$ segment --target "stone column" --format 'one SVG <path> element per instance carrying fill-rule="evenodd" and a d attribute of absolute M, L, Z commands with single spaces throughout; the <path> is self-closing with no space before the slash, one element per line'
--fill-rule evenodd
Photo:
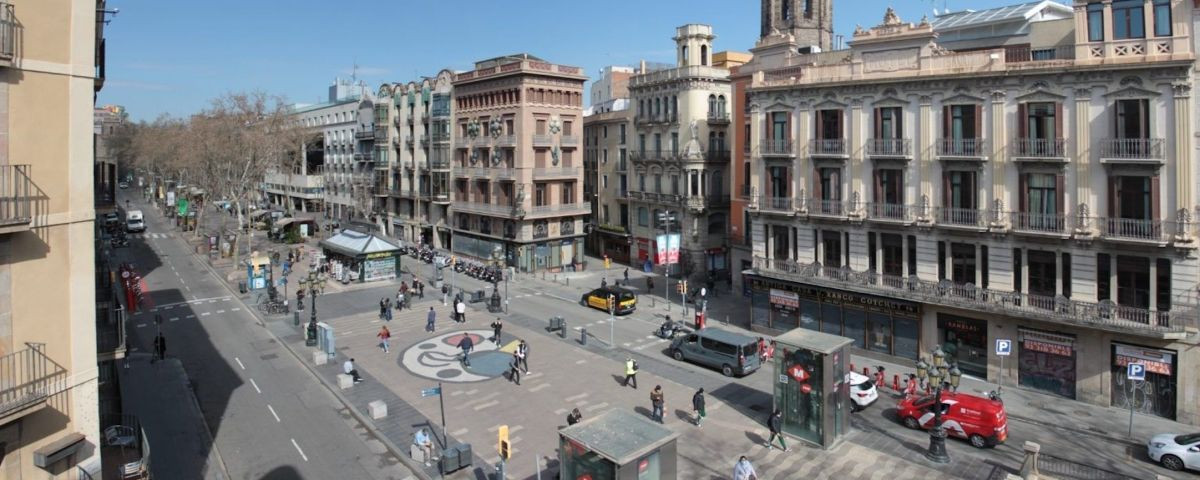
<path fill-rule="evenodd" d="M 806 180 L 811 174 L 805 169 L 807 141 L 807 112 L 798 106 L 792 111 L 792 133 L 794 158 L 793 159 L 793 171 L 791 196 L 794 200 L 793 208 L 802 211 L 807 211 L 806 203 L 802 198 L 807 195 L 806 188 Z"/>
<path fill-rule="evenodd" d="M 1075 228 L 1075 236 L 1089 237 L 1093 234 L 1090 207 L 1092 200 L 1090 181 L 1091 144 L 1090 137 L 1090 109 L 1091 91 L 1086 88 L 1075 88 L 1074 93 L 1074 117 L 1075 129 L 1074 150 L 1075 154 L 1072 160 L 1076 185 L 1077 202 Z"/>
<path fill-rule="evenodd" d="M 935 203 L 933 191 L 933 181 L 932 177 L 934 156 L 932 151 L 933 139 L 933 134 L 935 127 L 932 111 L 932 98 L 928 96 L 921 96 L 919 100 L 919 113 L 917 145 L 915 149 L 918 169 L 917 173 L 920 194 L 917 201 L 920 208 L 918 217 L 918 221 L 922 223 L 933 223 L 932 207 Z"/>
<path fill-rule="evenodd" d="M 850 175 L 850 184 L 851 190 L 849 198 L 853 201 L 857 199 L 857 204 L 852 206 L 851 215 L 856 215 L 863 209 L 865 196 L 862 170 L 863 166 L 862 158 L 864 141 L 862 133 L 863 116 L 862 112 L 863 104 L 862 99 L 857 99 L 851 102 L 850 117 L 848 122 L 849 134 L 846 140 L 846 150 L 849 155 Z"/>
<path fill-rule="evenodd" d="M 1181 82 L 1173 85 L 1174 111 L 1174 154 L 1176 183 L 1175 202 L 1175 221 L 1179 222 L 1174 239 L 1176 243 L 1193 242 L 1191 229 L 1193 202 L 1192 186 L 1194 181 L 1192 169 L 1193 152 L 1191 140 L 1193 134 L 1191 124 L 1191 101 L 1190 94 L 1191 84 Z"/>
<path fill-rule="evenodd" d="M 992 203 L 989 207 L 992 211 L 990 222 L 991 228 L 1003 230 L 1007 228 L 1008 220 L 1006 212 L 1008 198 L 1005 186 L 1005 176 L 1007 164 L 1006 154 L 1007 150 L 1006 145 L 1007 141 L 1005 108 L 1006 92 L 1002 90 L 996 90 L 991 93 L 991 128 L 989 141 L 991 149 L 990 158 L 992 165 Z"/>
<path fill-rule="evenodd" d="M 758 105 L 751 105 L 750 135 L 747 141 L 750 147 L 750 156 L 751 168 L 749 185 L 751 185 L 750 199 L 750 205 L 755 206 L 760 205 L 760 198 L 763 194 L 765 178 L 765 166 L 761 156 L 760 144 L 763 137 L 762 126 L 765 116 Z"/>

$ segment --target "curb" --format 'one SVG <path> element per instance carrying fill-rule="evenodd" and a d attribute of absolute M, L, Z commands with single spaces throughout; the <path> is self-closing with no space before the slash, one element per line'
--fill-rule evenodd
<path fill-rule="evenodd" d="M 180 364 L 188 387 L 189 395 L 192 405 L 200 415 L 201 422 L 206 436 L 210 442 L 211 447 L 210 455 L 215 456 L 216 461 L 219 471 L 217 474 L 217 479 L 227 479 L 231 478 L 217 446 L 215 440 L 207 423 L 204 419 L 204 416 L 191 380 L 186 371 Z"/>
<path fill-rule="evenodd" d="M 422 480 L 434 480 L 424 470 L 422 465 L 418 465 L 403 451 L 382 433 L 377 428 L 374 424 L 357 410 L 340 392 L 336 390 L 307 362 L 286 342 L 279 338 L 266 325 L 267 320 L 261 317 L 257 309 L 250 308 L 240 296 L 228 284 L 209 263 L 207 257 L 202 257 L 193 251 L 191 255 L 203 264 L 204 268 L 219 281 L 222 287 L 256 319 L 270 337 L 283 346 L 322 386 L 326 388 L 374 438 L 382 443 L 413 475 Z"/>

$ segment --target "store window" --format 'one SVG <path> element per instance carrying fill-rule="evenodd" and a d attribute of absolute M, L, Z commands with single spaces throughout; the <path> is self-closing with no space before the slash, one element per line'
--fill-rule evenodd
<path fill-rule="evenodd" d="M 1132 408 L 1134 412 L 1171 419 L 1175 419 L 1176 414 L 1177 374 L 1177 352 L 1173 351 L 1118 343 L 1112 343 L 1111 405 L 1128 411 Z M 1146 366 L 1146 380 L 1137 384 L 1127 379 L 1127 366 L 1131 363 L 1140 363 Z"/>
<path fill-rule="evenodd" d="M 1020 342 L 1018 358 L 1018 379 L 1021 386 L 1061 396 L 1067 398 L 1074 399 L 1076 378 L 1074 336 L 1025 329 L 1019 329 Z"/>
<path fill-rule="evenodd" d="M 987 321 L 940 313 L 937 317 L 937 321 L 940 343 L 946 355 L 946 361 L 951 364 L 956 364 L 964 374 L 987 379 L 987 356 L 988 352 L 987 329 Z"/>

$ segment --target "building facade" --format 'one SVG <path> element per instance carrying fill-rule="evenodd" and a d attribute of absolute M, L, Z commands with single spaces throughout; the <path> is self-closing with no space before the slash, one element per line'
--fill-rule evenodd
<path fill-rule="evenodd" d="M 629 230 L 629 151 L 633 129 L 633 111 L 629 107 L 629 98 L 610 98 L 603 102 L 589 107 L 584 116 L 585 166 L 584 195 L 591 205 L 590 227 L 587 244 L 589 255 L 600 258 L 607 257 L 612 262 L 628 265 L 630 260 L 631 238 Z"/>
<path fill-rule="evenodd" d="M 1105 2 L 1077 0 L 1069 7 L 1050 2 L 946 15 L 914 24 L 901 21 L 889 10 L 880 26 L 855 31 L 850 49 L 800 55 L 798 37 L 781 29 L 765 30 L 754 51 L 755 59 L 738 71 L 746 80 L 748 174 L 744 180 L 753 258 L 744 275 L 744 292 L 752 298 L 752 326 L 767 333 L 806 327 L 851 338 L 859 354 L 910 364 L 938 345 L 965 374 L 1099 405 L 1111 405 L 1200 425 L 1199 380 L 1192 372 L 1198 363 L 1196 294 L 1198 282 L 1194 102 L 1194 4 L 1189 1 Z M 1145 386 L 1136 390 L 1124 377 L 1126 364 L 1144 362 L 1151 373 Z M 994 343 L 1010 339 L 1014 349 L 1002 372 Z M 763 0 L 764 25 L 776 23 L 777 1 Z M 1003 32 L 989 41 L 981 32 Z"/>
<path fill-rule="evenodd" d="M 75 478 L 83 474 L 100 475 L 99 365 L 97 353 L 96 242 L 95 140 L 93 135 L 95 95 L 104 82 L 103 3 L 95 0 L 43 0 L 0 3 L 0 366 L 0 441 L 0 478 Z"/>
<path fill-rule="evenodd" d="M 671 273 L 689 275 L 700 272 L 727 273 L 729 266 L 726 258 L 729 199 L 729 108 L 731 94 L 728 69 L 713 67 L 713 31 L 709 25 L 689 24 L 676 28 L 675 42 L 677 61 L 673 67 L 654 70 L 643 68 L 629 80 L 630 104 L 635 116 L 629 154 L 632 184 L 628 186 L 629 233 L 632 237 L 629 256 L 634 265 L 648 270 L 655 261 L 657 235 L 668 230 L 681 235 L 679 263 Z"/>
<path fill-rule="evenodd" d="M 451 133 L 454 112 L 452 99 L 453 73 L 444 69 L 437 76 L 407 83 L 386 84 L 380 87 L 375 112 L 378 128 L 376 136 L 375 193 L 380 202 L 379 210 L 386 212 L 389 234 L 404 241 L 425 244 L 437 248 L 448 248 L 451 243 L 450 215 Z"/>
<path fill-rule="evenodd" d="M 452 100 L 454 115 L 451 195 L 453 200 L 451 248 L 455 253 L 511 265 L 522 271 L 575 269 L 583 267 L 585 223 L 591 207 L 581 194 L 583 177 L 581 143 L 584 73 L 577 67 L 553 64 L 527 54 L 519 54 L 476 62 L 474 70 L 454 75 Z"/>

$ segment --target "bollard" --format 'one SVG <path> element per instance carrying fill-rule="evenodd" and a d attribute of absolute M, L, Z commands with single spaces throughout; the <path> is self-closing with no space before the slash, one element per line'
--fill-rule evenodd
<path fill-rule="evenodd" d="M 565 319 L 562 324 L 561 328 L 559 328 L 559 334 L 560 338 L 566 338 L 568 328 Z"/>
<path fill-rule="evenodd" d="M 553 282 L 556 283 L 557 283 L 557 273 L 555 273 L 553 277 Z"/>
<path fill-rule="evenodd" d="M 580 344 L 586 346 L 587 342 L 587 332 L 586 328 L 581 328 L 580 333 Z"/>
<path fill-rule="evenodd" d="M 727 313 L 724 318 L 724 325 L 729 325 L 729 316 Z"/>
<path fill-rule="evenodd" d="M 892 388 L 893 390 L 898 391 L 900 390 L 899 376 L 900 375 L 896 374 L 893 379 Z"/>
<path fill-rule="evenodd" d="M 851 363 L 849 365 L 849 371 L 853 372 L 855 369 L 854 365 L 855 364 Z"/>
<path fill-rule="evenodd" d="M 869 369 L 868 367 L 864 367 L 862 372 L 864 376 L 871 377 L 870 372 L 869 374 Z"/>
<path fill-rule="evenodd" d="M 296 310 L 298 311 L 293 312 L 294 314 L 293 326 L 299 326 L 300 324 L 300 311 Z"/>
<path fill-rule="evenodd" d="M 570 279 L 569 277 L 565 277 L 565 285 L 569 287 L 569 283 Z"/>
<path fill-rule="evenodd" d="M 651 297 L 652 304 L 651 306 L 653 309 L 656 305 L 656 301 L 655 297 Z"/>

